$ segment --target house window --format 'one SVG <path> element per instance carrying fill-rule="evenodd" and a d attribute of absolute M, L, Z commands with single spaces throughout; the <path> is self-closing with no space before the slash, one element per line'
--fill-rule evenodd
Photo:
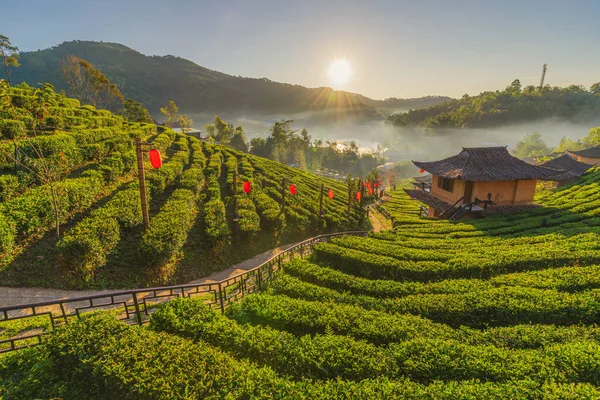
<path fill-rule="evenodd" d="M 438 177 L 437 183 L 439 188 L 449 192 L 453 192 L 454 182 L 454 180 L 441 177 Z"/>

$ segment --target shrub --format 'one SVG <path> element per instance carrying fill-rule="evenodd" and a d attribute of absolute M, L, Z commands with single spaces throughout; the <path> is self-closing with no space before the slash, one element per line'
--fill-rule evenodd
<path fill-rule="evenodd" d="M 187 238 L 188 234 L 192 227 L 198 212 L 195 193 L 187 189 L 177 189 L 170 197 L 160 211 L 153 219 L 149 229 L 144 232 L 141 244 L 141 250 L 143 254 L 143 258 L 149 265 L 156 266 L 160 266 L 174 257 L 177 257 Z"/>
<path fill-rule="evenodd" d="M 20 185 L 19 180 L 16 176 L 12 175 L 0 175 L 0 202 L 5 202 L 10 200 L 17 194 L 20 189 Z"/>
<path fill-rule="evenodd" d="M 120 233 L 118 221 L 107 216 L 98 215 L 85 219 L 79 223 L 64 236 L 57 244 L 57 248 L 60 252 L 63 258 L 63 262 L 71 268 L 78 278 L 85 282 L 92 281 L 96 267 L 105 264 L 107 256 L 110 252 L 117 244 L 120 238 Z"/>
<path fill-rule="evenodd" d="M 26 134 L 26 129 L 25 125 L 22 121 L 16 120 L 4 119 L 0 119 L 0 135 L 4 138 L 9 139 L 13 139 L 21 137 Z"/>

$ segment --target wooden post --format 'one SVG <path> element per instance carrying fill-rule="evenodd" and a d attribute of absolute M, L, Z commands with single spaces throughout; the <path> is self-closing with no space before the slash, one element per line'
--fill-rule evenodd
<path fill-rule="evenodd" d="M 359 204 L 359 210 L 361 218 L 362 220 L 364 216 L 363 211 L 363 201 L 365 193 L 365 188 L 361 181 L 360 193 L 361 193 Z"/>
<path fill-rule="evenodd" d="M 348 196 L 347 213 L 347 217 L 349 223 L 350 221 L 351 202 L 352 200 L 352 186 L 349 182 L 348 187 Z"/>
<path fill-rule="evenodd" d="M 285 203 L 286 185 L 286 179 L 284 176 L 282 179 L 282 196 L 281 209 L 281 213 L 284 214 L 285 214 Z"/>
<path fill-rule="evenodd" d="M 233 218 L 234 232 L 234 236 L 236 243 L 239 239 L 239 219 L 238 210 L 237 187 L 237 177 L 238 173 L 236 168 L 233 173 L 233 194 L 234 198 L 233 207 Z"/>
<path fill-rule="evenodd" d="M 324 185 L 322 182 L 320 191 L 319 210 L 319 219 L 323 218 L 323 197 Z"/>
<path fill-rule="evenodd" d="M 143 155 L 141 139 L 138 137 L 136 140 L 136 151 L 138 166 L 138 173 L 139 185 L 141 204 L 144 226 L 145 230 L 149 228 L 149 217 L 148 208 L 146 187 L 145 180 L 145 175 Z"/>

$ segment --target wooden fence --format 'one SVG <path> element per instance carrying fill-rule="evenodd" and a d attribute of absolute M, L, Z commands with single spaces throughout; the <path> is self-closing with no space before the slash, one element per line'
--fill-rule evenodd
<path fill-rule="evenodd" d="M 280 271 L 283 263 L 295 257 L 303 257 L 310 254 L 314 245 L 343 235 L 368 236 L 368 231 L 351 231 L 347 232 L 322 235 L 301 242 L 273 257 L 261 265 L 239 274 L 217 282 L 178 285 L 112 292 L 104 294 L 5 307 L 0 307 L 0 334 L 11 327 L 7 326 L 12 320 L 16 326 L 25 327 L 8 339 L 0 340 L 0 353 L 12 351 L 41 343 L 44 337 L 58 327 L 73 320 L 78 319 L 87 312 L 103 310 L 112 310 L 117 318 L 131 324 L 141 325 L 147 323 L 152 312 L 160 304 L 174 298 L 199 297 L 205 299 L 206 304 L 223 312 L 228 305 L 237 300 L 260 289 Z"/>

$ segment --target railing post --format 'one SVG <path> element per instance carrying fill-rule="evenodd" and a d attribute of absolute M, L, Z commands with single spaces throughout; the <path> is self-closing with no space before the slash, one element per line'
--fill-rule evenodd
<path fill-rule="evenodd" d="M 261 268 L 258 268 L 257 271 L 257 285 L 259 292 L 262 288 L 262 272 Z"/>
<path fill-rule="evenodd" d="M 219 288 L 219 293 L 220 307 L 223 314 L 224 312 L 224 306 L 225 308 L 224 299 L 224 290 L 222 287 L 221 283 L 220 282 L 218 286 Z"/>
<path fill-rule="evenodd" d="M 135 313 L 136 313 L 138 325 L 142 326 L 142 319 L 139 307 L 139 305 L 137 297 L 137 293 L 132 293 L 132 294 L 134 302 Z"/>

